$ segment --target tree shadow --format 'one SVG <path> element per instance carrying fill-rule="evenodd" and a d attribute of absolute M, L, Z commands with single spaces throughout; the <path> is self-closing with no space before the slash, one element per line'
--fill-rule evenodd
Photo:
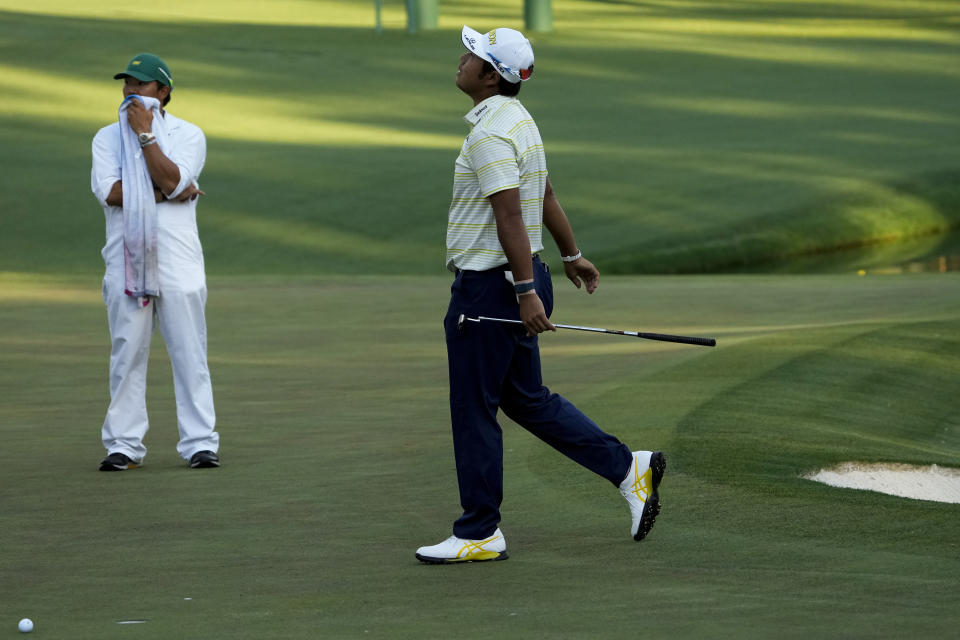
<path fill-rule="evenodd" d="M 869 29 L 843 36 L 815 24 L 812 37 L 803 30 L 819 5 L 762 5 L 727 1 L 703 6 L 622 2 L 629 19 L 603 35 L 559 33 L 536 35 L 538 75 L 520 94 L 542 130 L 553 181 L 589 254 L 604 270 L 686 272 L 780 259 L 878 239 L 929 232 L 955 225 L 956 203 L 927 182 L 930 176 L 956 176 L 959 88 L 948 81 L 958 45 L 943 37 L 948 12 L 914 8 L 913 17 L 884 1 L 837 8 L 828 18 L 862 10 Z M 0 270 L 97 268 L 98 216 L 77 216 L 77 206 L 97 213 L 84 181 L 89 168 L 89 141 L 96 129 L 114 118 L 119 89 L 111 78 L 132 54 L 147 49 L 164 55 L 176 75 L 172 112 L 197 123 L 207 132 L 209 155 L 203 178 L 209 194 L 199 216 L 212 269 L 428 273 L 442 268 L 442 241 L 452 165 L 467 127 L 460 119 L 470 102 L 453 86 L 461 45 L 451 30 L 415 35 L 354 27 L 88 19 L 0 11 L 0 145 L 0 164 L 13 186 L 0 196 Z M 802 16 L 799 32 L 752 31 L 756 20 L 772 23 Z M 880 38 L 870 20 L 914 20 Z M 723 24 L 720 30 L 702 29 L 690 16 Z M 656 12 L 660 23 L 646 24 L 642 12 Z M 388 250 L 390 241 L 399 241 L 411 251 Z"/>

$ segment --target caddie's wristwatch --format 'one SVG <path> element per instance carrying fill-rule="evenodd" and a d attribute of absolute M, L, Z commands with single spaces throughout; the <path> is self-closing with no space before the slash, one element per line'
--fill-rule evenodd
<path fill-rule="evenodd" d="M 154 134 L 150 132 L 145 132 L 138 134 L 138 140 L 142 148 L 157 141 Z"/>

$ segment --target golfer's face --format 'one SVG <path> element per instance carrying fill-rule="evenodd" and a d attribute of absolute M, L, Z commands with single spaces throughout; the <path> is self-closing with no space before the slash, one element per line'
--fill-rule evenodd
<path fill-rule="evenodd" d="M 471 52 L 465 52 L 460 58 L 460 62 L 456 79 L 457 87 L 469 95 L 483 86 L 480 79 L 483 67 L 483 60 Z"/>

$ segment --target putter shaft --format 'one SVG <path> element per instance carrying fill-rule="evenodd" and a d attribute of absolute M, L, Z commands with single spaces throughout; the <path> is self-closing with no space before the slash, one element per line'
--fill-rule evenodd
<path fill-rule="evenodd" d="M 629 336 L 646 339 L 712 347 L 716 345 L 715 339 L 690 336 L 684 336 L 634 331 L 626 331 L 592 327 L 553 323 L 555 327 L 564 329 Z M 479 323 L 484 321 L 523 325 L 520 320 L 497 318 L 482 316 L 472 318 L 461 316 L 462 320 Z"/>

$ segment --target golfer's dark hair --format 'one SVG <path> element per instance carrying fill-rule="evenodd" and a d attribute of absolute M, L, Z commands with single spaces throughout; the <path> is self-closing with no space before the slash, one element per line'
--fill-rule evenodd
<path fill-rule="evenodd" d="M 484 75 L 491 72 L 496 73 L 499 79 L 498 92 L 501 95 L 511 97 L 518 95 L 522 82 L 512 83 L 507 80 L 500 75 L 489 61 L 484 60 L 481 75 Z"/>

